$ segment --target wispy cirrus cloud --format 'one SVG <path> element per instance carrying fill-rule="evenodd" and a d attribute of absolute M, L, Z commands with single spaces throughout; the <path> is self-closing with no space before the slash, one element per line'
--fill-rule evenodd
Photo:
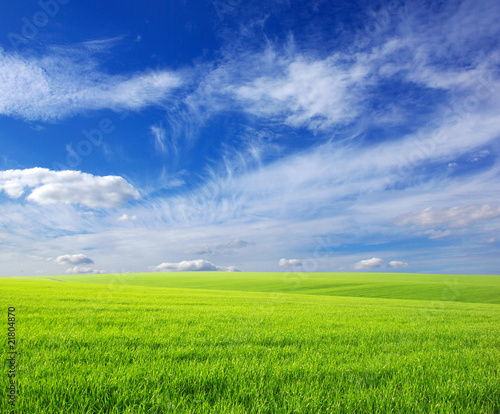
<path fill-rule="evenodd" d="M 160 125 L 155 125 L 151 126 L 151 132 L 153 136 L 154 140 L 155 147 L 159 153 L 163 154 L 166 153 L 167 149 L 166 144 L 166 132 L 164 128 Z"/>
<path fill-rule="evenodd" d="M 430 20 L 424 6 L 415 3 L 407 7 L 404 13 L 392 16 L 366 47 L 353 51 L 348 47 L 329 53 L 318 53 L 314 44 L 305 46 L 292 39 L 285 45 L 268 41 L 264 50 L 245 49 L 235 41 L 218 64 L 205 69 L 193 93 L 184 100 L 196 119 L 203 121 L 215 113 L 238 110 L 273 122 L 316 131 L 329 131 L 359 122 L 361 131 L 372 124 L 410 122 L 425 104 L 432 117 L 425 120 L 432 124 L 443 117 L 442 111 L 451 109 L 454 116 L 464 116 L 478 111 L 494 113 L 495 101 L 485 107 L 484 101 L 493 98 L 500 86 L 496 73 L 500 57 L 495 47 L 488 47 L 500 32 L 494 24 L 465 39 L 463 33 L 476 33 L 475 21 L 495 21 L 500 15 L 499 8 L 492 2 L 482 5 L 469 1 L 461 1 L 459 6 L 444 3 Z M 388 81 L 399 86 L 394 99 L 390 102 L 379 100 L 386 93 Z M 452 64 L 449 59 L 463 61 L 465 64 Z M 380 23 L 368 20 L 367 25 Z"/>
<path fill-rule="evenodd" d="M 354 268 L 376 268 L 379 257 L 404 257 L 415 270 L 463 270 L 455 258 L 476 249 L 478 269 L 495 272 L 494 243 L 486 244 L 500 229 L 496 213 L 500 168 L 497 159 L 500 124 L 498 116 L 500 84 L 498 78 L 498 27 L 499 8 L 492 2 L 461 1 L 441 4 L 428 22 L 423 21 L 415 1 L 403 20 L 393 19 L 394 24 L 353 55 L 349 51 L 323 52 L 298 44 L 287 49 L 269 42 L 265 51 L 229 49 L 222 60 L 198 69 L 194 90 L 162 122 L 150 121 L 158 130 L 151 130 L 159 152 L 168 151 L 169 135 L 193 140 L 202 122 L 227 112 L 275 127 L 270 145 L 260 145 L 257 126 L 248 134 L 251 145 L 221 154 L 197 185 L 185 185 L 178 192 L 149 197 L 119 212 L 138 219 L 117 221 L 117 212 L 102 213 L 102 218 L 80 217 L 74 205 L 45 205 L 36 213 L 29 204 L 1 206 L 9 214 L 10 223 L 0 217 L 8 229 L 14 228 L 15 237 L 10 237 L 9 254 L 21 249 L 23 239 L 44 239 L 35 249 L 59 249 L 69 241 L 82 248 L 97 247 L 102 258 L 126 258 L 128 266 L 140 271 L 152 263 L 164 263 L 167 270 L 216 266 L 208 262 L 179 264 L 184 255 L 213 254 L 237 234 L 243 240 L 254 240 L 252 256 L 243 248 L 231 247 L 231 261 L 240 268 L 266 270 L 275 269 L 279 257 L 305 257 L 317 247 L 315 239 L 328 234 L 339 247 L 358 246 L 364 253 L 340 251 L 332 261 L 326 253 L 319 265 L 323 271 Z M 492 163 L 460 173 L 461 159 L 471 163 L 486 151 Z M 416 252 L 403 251 L 409 238 L 432 239 L 433 247 L 423 247 Z M 289 145 L 291 130 L 307 130 L 299 146 Z M 467 230 L 471 246 L 443 246 L 451 243 Z M 108 77 L 92 66 L 88 71 L 108 81 L 122 82 L 128 78 Z M 376 246 L 402 241 L 392 254 Z M 407 262 L 397 260 L 387 263 L 390 268 L 403 268 Z M 73 57 L 68 58 L 79 71 L 86 64 Z M 377 130 L 382 126 L 398 125 L 403 128 Z M 171 247 L 165 257 L 165 242 Z M 491 22 L 479 27 L 477 21 Z M 417 121 L 404 123 L 415 116 Z M 407 221 L 397 226 L 402 217 Z"/>
<path fill-rule="evenodd" d="M 0 114 L 30 121 L 54 121 L 91 110 L 109 109 L 116 110 L 139 110 L 148 106 L 161 104 L 175 88 L 179 87 L 184 82 L 179 74 L 165 70 L 147 71 L 140 73 L 113 75 L 107 74 L 100 69 L 91 52 L 75 48 L 55 48 L 42 56 L 24 55 L 4 51 L 0 47 Z M 99 44 L 99 48 L 107 47 L 105 43 Z"/>
<path fill-rule="evenodd" d="M 273 74 L 264 74 L 240 86 L 232 87 L 233 93 L 247 111 L 257 115 L 274 118 L 279 117 L 287 124 L 294 127 L 307 127 L 313 129 L 325 129 L 334 125 L 343 125 L 351 122 L 358 117 L 363 107 L 361 103 L 364 95 L 363 91 L 368 85 L 370 78 L 373 74 L 369 62 L 363 62 L 363 58 L 334 55 L 323 60 L 314 60 L 303 56 L 299 56 L 283 61 L 277 58 Z"/>

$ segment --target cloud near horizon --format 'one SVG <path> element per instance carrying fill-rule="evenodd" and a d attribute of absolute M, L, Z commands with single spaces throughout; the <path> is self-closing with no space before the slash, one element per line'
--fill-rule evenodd
<path fill-rule="evenodd" d="M 197 260 L 183 261 L 176 263 L 161 263 L 160 265 L 151 267 L 151 270 L 156 271 L 216 271 L 228 271 L 235 272 L 240 271 L 236 267 L 232 266 L 227 267 L 217 266 L 209 262 L 204 260 L 199 259 Z"/>
<path fill-rule="evenodd" d="M 374 257 L 374 258 L 362 260 L 358 262 L 354 265 L 354 269 L 357 270 L 369 270 L 373 269 L 378 268 L 384 263 L 383 259 Z"/>
<path fill-rule="evenodd" d="M 280 258 L 302 258 L 304 268 L 325 271 L 392 269 L 391 262 L 411 263 L 411 271 L 430 273 L 498 273 L 500 256 L 495 252 L 500 229 L 500 158 L 499 154 L 500 60 L 500 2 L 459 0 L 452 2 L 390 2 L 393 11 L 373 3 L 305 2 L 300 6 L 309 19 L 303 19 L 286 2 L 242 3 L 235 20 L 223 28 L 209 14 L 185 15 L 186 2 L 173 2 L 181 24 L 171 28 L 176 36 L 185 36 L 185 24 L 207 29 L 207 36 L 192 36 L 186 45 L 169 41 L 168 37 L 135 41 L 128 34 L 131 13 L 138 6 L 143 14 L 169 13 L 152 6 L 123 3 L 123 13 L 113 15 L 114 40 L 100 40 L 74 45 L 107 22 L 108 15 L 90 14 L 80 21 L 76 9 L 66 9 L 69 21 L 82 23 L 77 31 L 54 27 L 52 44 L 35 41 L 14 53 L 6 48 L 0 52 L 0 116 L 3 144 L 0 160 L 0 245 L 0 272 L 5 275 L 40 271 L 36 256 L 55 257 L 61 252 L 88 251 L 108 270 L 143 271 L 156 262 L 172 269 L 217 266 L 210 262 L 235 264 L 244 271 L 294 270 L 278 264 Z M 77 167 L 88 173 L 28 168 L 51 165 L 72 147 L 84 128 L 97 127 L 103 117 L 117 118 L 117 109 L 130 112 L 88 157 L 82 157 Z M 159 34 L 165 31 L 160 18 L 150 24 Z M 204 258 L 225 257 L 194 265 L 201 254 Z M 373 19 L 383 13 L 383 22 Z"/>
<path fill-rule="evenodd" d="M 105 273 L 104 271 L 100 270 L 96 270 L 92 268 L 88 267 L 80 266 L 75 266 L 71 268 L 69 268 L 65 271 L 68 273 L 75 274 L 88 274 L 92 273 L 93 274 L 101 274 Z"/>
<path fill-rule="evenodd" d="M 279 260 L 279 265 L 280 267 L 284 267 L 301 266 L 303 262 L 297 259 L 285 259 L 283 258 Z"/>
<path fill-rule="evenodd" d="M 71 265 L 90 264 L 94 264 L 94 261 L 89 257 L 83 254 L 76 254 L 72 255 L 66 254 L 67 255 L 62 255 L 57 257 L 55 260 L 56 263 L 60 265 L 65 265 L 69 264 Z"/>
<path fill-rule="evenodd" d="M 388 267 L 395 268 L 403 268 L 408 267 L 408 263 L 401 261 L 392 261 L 388 263 Z"/>

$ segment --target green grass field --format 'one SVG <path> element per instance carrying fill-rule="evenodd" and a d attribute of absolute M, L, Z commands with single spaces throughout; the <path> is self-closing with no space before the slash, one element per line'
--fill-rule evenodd
<path fill-rule="evenodd" d="M 17 400 L 11 412 L 7 397 L 7 341 L 3 341 L 0 411 L 7 413 L 401 413 L 500 413 L 500 276 L 473 276 L 394 274 L 242 273 L 195 272 L 141 274 L 0 278 L 3 329 L 7 338 L 7 308 L 16 307 Z"/>

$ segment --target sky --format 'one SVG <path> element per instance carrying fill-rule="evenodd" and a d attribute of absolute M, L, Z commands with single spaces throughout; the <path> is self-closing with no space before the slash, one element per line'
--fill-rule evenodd
<path fill-rule="evenodd" d="M 495 0 L 434 1 L 240 0 L 163 0 L 82 2 L 74 0 L 43 0 L 35 2 L 4 2 L 0 19 L 0 276 L 200 270 L 310 272 L 382 272 L 500 274 L 500 212 L 500 3 Z"/>

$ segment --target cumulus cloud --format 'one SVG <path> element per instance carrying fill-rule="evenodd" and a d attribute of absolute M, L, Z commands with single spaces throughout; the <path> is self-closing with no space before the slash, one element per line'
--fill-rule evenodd
<path fill-rule="evenodd" d="M 395 268 L 401 268 L 408 267 L 408 263 L 401 261 L 391 261 L 390 263 L 389 261 L 388 267 Z"/>
<path fill-rule="evenodd" d="M 362 260 L 358 262 L 354 265 L 354 269 L 357 270 L 367 270 L 374 269 L 380 267 L 383 263 L 383 259 L 379 258 L 372 258 L 370 259 Z"/>
<path fill-rule="evenodd" d="M 463 207 L 441 208 L 440 209 L 428 208 L 416 214 L 409 214 L 401 218 L 398 222 L 399 225 L 406 225 L 411 224 L 421 226 L 435 226 L 446 225 L 452 227 L 464 227 L 469 225 L 476 221 L 496 218 L 500 216 L 500 207 L 496 207 L 485 204 L 481 206 L 475 205 L 471 205 Z"/>
<path fill-rule="evenodd" d="M 109 75 L 100 71 L 93 59 L 89 49 L 53 48 L 52 53 L 42 57 L 24 57 L 19 54 L 7 53 L 0 48 L 0 114 L 21 118 L 26 120 L 55 121 L 85 110 L 116 109 L 138 110 L 151 105 L 161 103 L 168 95 L 171 90 L 181 85 L 182 81 L 178 75 L 165 70 L 123 75 Z"/>
<path fill-rule="evenodd" d="M 26 199 L 42 205 L 59 203 L 70 204 L 78 204 L 92 208 L 105 208 L 116 207 L 132 199 L 140 198 L 139 192 L 123 178 L 119 176 L 96 176 L 78 171 L 54 171 L 43 168 L 30 168 L 32 169 L 0 171 L 0 187 L 10 198 L 20 198 L 28 188 L 30 192 Z"/>
<path fill-rule="evenodd" d="M 87 274 L 85 273 L 101 274 L 105 272 L 102 270 L 97 270 L 87 266 L 80 266 L 83 265 L 87 265 L 94 264 L 93 260 L 87 256 L 83 254 L 78 254 L 70 255 L 61 255 L 56 258 L 55 262 L 60 265 L 75 265 L 66 270 L 67 273 L 76 274 Z"/>
<path fill-rule="evenodd" d="M 92 268 L 88 267 L 80 266 L 75 266 L 71 268 L 69 268 L 65 271 L 68 273 L 77 274 L 87 274 L 91 273 L 96 274 L 101 274 L 105 272 L 101 270 L 96 270 Z"/>
<path fill-rule="evenodd" d="M 280 259 L 279 264 L 280 267 L 284 267 L 301 266 L 302 264 L 302 262 L 300 260 L 296 259 L 286 259 L 282 258 L 284 259 Z"/>
<path fill-rule="evenodd" d="M 72 255 L 66 254 L 67 255 L 62 255 L 57 257 L 55 261 L 57 264 L 62 265 L 74 265 L 89 264 L 93 264 L 94 262 L 92 259 L 87 256 L 83 254 L 76 254 Z"/>
<path fill-rule="evenodd" d="M 150 268 L 154 271 L 240 271 L 233 266 L 225 267 L 217 266 L 209 262 L 204 260 L 198 259 L 199 260 L 183 261 L 176 263 L 161 263 L 160 265 Z"/>

